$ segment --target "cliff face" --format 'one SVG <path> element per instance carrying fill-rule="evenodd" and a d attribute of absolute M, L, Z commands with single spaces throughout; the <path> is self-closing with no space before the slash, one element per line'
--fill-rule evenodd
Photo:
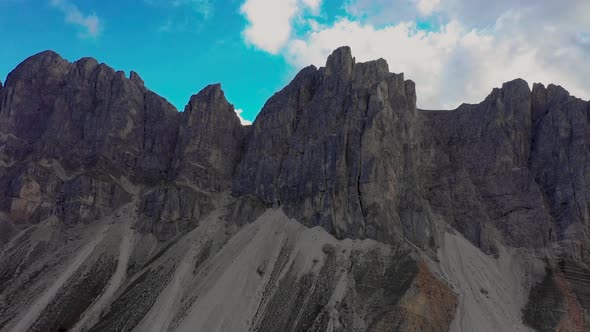
<path fill-rule="evenodd" d="M 228 189 L 236 167 L 240 159 L 247 129 L 242 126 L 234 111 L 233 106 L 226 101 L 220 84 L 208 86 L 196 95 L 192 96 L 184 111 L 180 116 L 179 139 L 176 148 L 175 161 L 179 167 L 178 171 L 191 182 L 202 188 L 218 191 Z"/>
<path fill-rule="evenodd" d="M 509 246 L 539 248 L 557 242 L 568 245 L 586 243 L 585 248 L 576 248 L 575 255 L 580 259 L 587 256 L 587 186 L 587 155 L 589 144 L 588 102 L 571 97 L 562 87 L 535 85 L 532 92 L 522 79 L 509 82 L 495 90 L 479 105 L 464 105 L 453 111 L 417 111 L 414 83 L 388 71 L 384 60 L 356 64 L 348 48 L 340 48 L 330 56 L 324 69 L 306 68 L 285 88 L 269 100 L 254 123 L 245 153 L 234 179 L 234 194 L 254 193 L 270 204 L 283 207 L 287 214 L 310 226 L 320 225 L 338 238 L 370 238 L 385 242 L 396 241 L 400 235 L 423 248 L 437 248 L 440 221 L 449 223 L 486 252 L 494 252 L 494 242 L 498 237 Z"/>
<path fill-rule="evenodd" d="M 51 216 L 55 216 L 68 225 L 91 221 L 108 214 L 131 199 L 132 193 L 125 182 L 130 182 L 141 186 L 142 192 L 158 186 L 159 197 L 154 198 L 152 193 L 141 199 L 153 199 L 163 205 L 180 203 L 174 183 L 176 179 L 187 179 L 203 189 L 223 189 L 231 177 L 245 131 L 219 87 L 206 89 L 192 98 L 185 113 L 179 113 L 164 99 L 145 88 L 139 75 L 133 71 L 130 78 L 93 59 L 85 58 L 70 64 L 53 52 L 47 51 L 27 59 L 9 75 L 6 86 L 1 93 L 0 127 L 2 131 L 2 157 L 5 167 L 1 177 L 6 189 L 1 200 L 4 209 L 15 223 L 37 223 Z M 215 141 L 212 132 L 224 138 Z M 195 167 L 209 170 L 195 173 Z"/>
<path fill-rule="evenodd" d="M 270 99 L 253 125 L 252 134 L 234 180 L 234 190 L 237 195 L 253 192 L 269 203 L 284 207 L 285 212 L 308 225 L 320 225 L 338 238 L 372 238 L 385 242 L 394 241 L 401 230 L 416 243 L 426 243 L 430 231 L 422 229 L 411 235 L 410 219 L 421 213 L 414 208 L 412 200 L 415 177 L 411 152 L 416 144 L 414 133 L 417 116 L 414 85 L 411 81 L 404 81 L 403 75 L 390 74 L 385 60 L 356 64 L 348 48 L 340 48 L 329 57 L 325 68 L 318 70 L 312 67 L 304 69 L 291 84 Z M 408 192 L 407 196 L 399 193 Z"/>
<path fill-rule="evenodd" d="M 581 194 L 588 186 L 588 148 L 590 144 L 588 113 L 589 103 L 570 96 L 563 88 L 551 85 L 547 88 L 535 83 L 532 93 L 525 81 L 517 80 L 504 84 L 501 89 L 496 89 L 479 105 L 463 105 L 453 112 L 424 112 L 431 125 L 436 152 L 437 177 L 431 196 L 443 215 L 452 215 L 456 223 L 455 227 L 467 236 L 471 241 L 484 247 L 489 243 L 489 239 L 499 233 L 509 245 L 516 247 L 546 247 L 558 242 L 562 249 L 560 253 L 586 262 L 588 255 L 588 215 L 586 194 Z"/>
<path fill-rule="evenodd" d="M 462 105 L 454 111 L 429 111 L 416 109 L 416 86 L 402 74 L 391 74 L 384 59 L 358 64 L 347 46 L 334 51 L 323 68 L 305 67 L 292 82 L 268 100 L 252 126 L 243 127 L 218 84 L 208 86 L 192 97 L 182 113 L 165 100 L 146 88 L 138 73 L 125 74 L 87 57 L 71 63 L 49 50 L 31 57 L 17 67 L 0 88 L 0 188 L 0 298 L 0 330 L 195 330 L 304 330 L 323 331 L 464 330 L 549 329 L 590 327 L 589 195 L 590 103 L 571 96 L 560 86 L 534 84 L 532 91 L 522 79 L 503 84 L 478 105 Z"/>

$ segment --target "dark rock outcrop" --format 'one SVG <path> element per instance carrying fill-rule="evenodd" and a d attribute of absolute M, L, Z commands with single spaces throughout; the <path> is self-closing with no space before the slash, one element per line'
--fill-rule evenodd
<path fill-rule="evenodd" d="M 448 220 L 470 240 L 488 252 L 493 251 L 493 239 L 500 233 L 511 245 L 541 247 L 550 240 L 551 218 L 545 209 L 543 196 L 528 165 L 530 161 L 533 130 L 531 112 L 531 94 L 527 84 L 520 79 L 504 84 L 501 89 L 496 89 L 479 105 L 463 105 L 452 112 L 425 112 L 427 124 L 430 129 L 429 145 L 435 151 L 426 196 L 434 210 Z"/>
<path fill-rule="evenodd" d="M 177 235 L 186 233 L 196 227 L 199 220 L 212 211 L 213 207 L 210 197 L 205 193 L 180 185 L 163 185 L 155 188 L 144 194 L 141 198 L 139 205 L 139 211 L 141 215 L 141 221 L 138 225 L 140 231 L 154 234 L 159 240 L 164 241 L 169 240 Z"/>
<path fill-rule="evenodd" d="M 39 139 L 49 124 L 49 119 L 53 112 L 55 101 L 60 94 L 61 86 L 70 66 L 68 62 L 52 51 L 46 51 L 25 60 L 9 74 L 2 92 L 2 98 L 0 102 L 1 111 L 0 132 L 7 134 L 12 134 L 22 140 L 24 144 L 30 144 Z"/>
<path fill-rule="evenodd" d="M 571 262 L 560 260 L 556 266 L 548 269 L 544 278 L 531 289 L 529 301 L 523 311 L 523 320 L 530 326 L 539 331 L 586 331 L 590 325 L 587 319 L 589 309 L 590 271 Z"/>
<path fill-rule="evenodd" d="M 517 247 L 544 247 L 556 241 L 573 248 L 578 259 L 588 256 L 587 198 L 584 188 L 588 188 L 586 157 L 589 145 L 588 103 L 570 96 L 561 87 L 536 85 L 532 92 L 524 80 L 514 80 L 493 91 L 481 104 L 463 105 L 453 111 L 417 111 L 414 83 L 389 72 L 384 60 L 356 64 L 348 47 L 337 49 L 329 58 L 325 67 L 318 69 L 312 66 L 302 70 L 289 85 L 269 100 L 254 123 L 233 187 L 235 195 L 256 194 L 269 204 L 282 207 L 288 214 L 308 225 L 320 225 L 340 238 L 371 238 L 386 242 L 394 241 L 399 234 L 423 248 L 437 246 L 440 220 L 451 224 L 485 252 L 496 253 L 495 240 Z"/>
<path fill-rule="evenodd" d="M 130 192 L 117 181 L 127 179 L 136 184 L 148 187 L 177 179 L 184 179 L 206 190 L 223 190 L 227 187 L 238 159 L 245 132 L 233 110 L 233 106 L 227 103 L 219 86 L 213 86 L 192 98 L 185 113 L 178 113 L 170 103 L 147 89 L 137 73 L 131 72 L 129 80 L 122 71 L 117 71 L 91 58 L 83 58 L 71 64 L 53 52 L 47 51 L 28 58 L 9 74 L 6 85 L 0 92 L 0 145 L 0 156 L 4 164 L 0 179 L 10 190 L 3 193 L 1 205 L 17 222 L 34 223 L 54 215 L 68 225 L 99 218 L 129 201 Z"/>
<path fill-rule="evenodd" d="M 176 150 L 175 161 L 179 171 L 186 179 L 202 188 L 216 190 L 223 190 L 229 188 L 235 168 L 241 156 L 241 152 L 246 130 L 241 124 L 235 113 L 233 105 L 228 103 L 221 88 L 220 83 L 208 86 L 197 94 L 191 97 L 189 102 L 184 111 L 180 116 L 179 138 Z"/>
<path fill-rule="evenodd" d="M 562 88 L 551 85 L 546 89 L 541 84 L 535 84 L 532 93 L 525 81 L 517 80 L 505 84 L 501 89 L 495 89 L 482 104 L 474 105 L 463 105 L 453 112 L 424 112 L 431 130 L 435 154 L 435 166 L 428 195 L 430 203 L 448 220 L 454 220 L 454 225 L 473 242 L 484 248 L 490 246 L 490 240 L 498 233 L 513 247 L 541 247 L 557 241 L 563 246 L 563 253 L 584 260 L 588 258 L 588 202 L 584 188 L 589 188 L 587 158 L 590 142 L 590 123 L 588 119 L 588 103 L 571 96 Z"/>
<path fill-rule="evenodd" d="M 137 86 L 142 87 L 144 86 L 144 82 L 141 78 L 138 73 L 134 71 L 130 71 L 130 80 L 134 82 Z"/>
<path fill-rule="evenodd" d="M 403 76 L 390 73 L 384 59 L 366 63 L 356 63 L 348 46 L 337 50 L 329 57 L 325 68 L 309 67 L 301 71 L 289 85 L 269 100 L 254 123 L 245 153 L 234 180 L 234 190 L 238 195 L 255 193 L 268 202 L 283 207 L 288 214 L 309 225 L 319 225 L 341 238 L 373 238 L 384 242 L 393 241 L 401 231 L 417 243 L 426 243 L 430 235 L 428 229 L 412 229 L 411 219 L 426 215 L 410 197 L 415 179 L 411 162 L 404 152 L 412 150 L 414 125 L 417 116 L 414 82 L 404 80 Z M 404 191 L 410 191 L 409 195 L 399 195 Z"/>

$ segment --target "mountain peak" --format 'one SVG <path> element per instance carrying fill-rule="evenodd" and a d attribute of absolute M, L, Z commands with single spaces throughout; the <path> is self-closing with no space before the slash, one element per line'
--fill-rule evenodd
<path fill-rule="evenodd" d="M 62 57 L 56 52 L 52 50 L 45 50 L 41 52 L 40 52 L 29 57 L 29 59 L 36 58 L 58 58 L 62 59 Z"/>
<path fill-rule="evenodd" d="M 529 99 L 531 95 L 531 90 L 528 83 L 524 79 L 519 78 L 506 82 L 503 84 L 501 89 L 503 94 L 505 98 L 508 98 L 515 101 L 521 102 L 525 101 Z"/>
<path fill-rule="evenodd" d="M 330 56 L 329 54 L 326 64 L 326 74 L 329 75 L 333 73 L 340 73 L 338 72 L 351 73 L 352 71 L 352 67 L 354 66 L 355 60 L 352 54 L 350 47 L 346 46 L 342 46 L 334 50 Z"/>
<path fill-rule="evenodd" d="M 68 62 L 57 53 L 51 50 L 45 50 L 47 51 L 40 52 L 36 54 L 31 56 L 23 61 L 17 68 L 23 66 L 27 66 L 38 65 L 42 64 L 47 65 Z"/>
<path fill-rule="evenodd" d="M 202 188 L 218 190 L 227 189 L 239 158 L 245 132 L 232 106 L 226 99 L 219 83 L 208 85 L 195 95 L 191 96 L 190 100 L 181 116 L 182 118 L 179 129 L 179 141 L 177 148 L 178 168 L 192 183 L 196 183 Z M 201 168 L 203 164 L 206 169 Z"/>
<path fill-rule="evenodd" d="M 99 66 L 99 64 L 97 60 L 91 57 L 83 57 L 76 61 L 75 64 L 80 71 L 88 73 L 92 72 L 95 68 Z"/>
<path fill-rule="evenodd" d="M 222 88 L 221 83 L 213 83 L 215 84 L 210 84 L 203 88 L 198 94 L 201 95 L 201 94 L 208 95 L 216 95 L 216 96 L 220 94 L 223 95 L 223 91 Z"/>
<path fill-rule="evenodd" d="M 530 92 L 530 89 L 528 84 L 524 79 L 520 78 L 517 78 L 510 81 L 505 82 L 502 86 L 502 89 L 521 90 L 526 90 Z"/>
<path fill-rule="evenodd" d="M 142 78 L 140 77 L 138 73 L 132 70 L 131 72 L 130 70 L 130 80 L 137 84 L 139 86 L 144 86 L 144 82 Z"/>
<path fill-rule="evenodd" d="M 53 51 L 47 50 L 34 55 L 26 59 L 13 70 L 8 76 L 6 83 L 6 85 L 10 85 L 10 81 L 14 79 L 27 79 L 35 77 L 47 78 L 48 79 L 65 74 L 70 64 L 67 60 L 63 59 L 60 55 Z"/>
<path fill-rule="evenodd" d="M 230 109 L 230 107 L 233 112 L 233 107 L 226 99 L 220 83 L 217 83 L 208 85 L 201 90 L 196 94 L 192 95 L 189 101 L 189 104 L 185 107 L 185 111 L 191 112 L 198 109 Z M 220 106 L 222 107 L 215 107 Z"/>

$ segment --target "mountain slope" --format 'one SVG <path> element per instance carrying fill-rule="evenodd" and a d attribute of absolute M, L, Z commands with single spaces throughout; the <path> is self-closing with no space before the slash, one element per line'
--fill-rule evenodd
<path fill-rule="evenodd" d="M 20 331 L 130 331 L 277 331 L 412 331 L 585 330 L 590 326 L 589 194 L 590 103 L 571 96 L 560 86 L 529 85 L 520 79 L 503 84 L 478 105 L 463 105 L 452 111 L 417 110 L 415 83 L 389 71 L 384 59 L 358 64 L 346 46 L 329 56 L 325 68 L 305 67 L 289 85 L 269 99 L 252 126 L 242 126 L 217 83 L 192 96 L 183 113 L 176 111 L 167 101 L 147 89 L 137 73 L 125 74 L 87 57 L 71 63 L 49 50 L 21 62 L 0 88 L 0 185 L 7 190 L 0 192 L 0 329 Z"/>

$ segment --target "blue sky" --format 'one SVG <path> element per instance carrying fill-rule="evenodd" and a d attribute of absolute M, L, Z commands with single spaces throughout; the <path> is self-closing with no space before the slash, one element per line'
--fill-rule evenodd
<path fill-rule="evenodd" d="M 96 36 L 89 36 L 85 26 L 66 22 L 64 13 L 46 1 L 0 1 L 0 34 L 2 38 L 2 51 L 0 55 L 0 79 L 5 80 L 7 74 L 21 61 L 31 55 L 46 49 L 52 49 L 70 61 L 86 56 L 91 56 L 117 69 L 138 71 L 148 87 L 166 98 L 182 111 L 191 96 L 208 84 L 221 82 L 227 98 L 238 108 L 244 109 L 244 116 L 252 120 L 267 98 L 287 82 L 293 71 L 283 58 L 269 54 L 243 42 L 241 32 L 246 23 L 239 11 L 239 2 L 229 0 L 211 2 L 209 12 L 204 14 L 185 5 L 175 6 L 162 3 L 115 1 L 76 1 L 75 5 L 83 15 L 96 15 L 100 21 L 100 29 Z"/>
<path fill-rule="evenodd" d="M 253 120 L 266 100 L 288 82 L 300 68 L 310 64 L 321 66 L 332 49 L 342 45 L 350 45 L 359 62 L 382 57 L 388 61 L 391 71 L 400 72 L 417 82 L 418 105 L 427 108 L 452 108 L 463 102 L 475 102 L 482 99 L 494 87 L 513 78 L 522 77 L 531 82 L 560 83 L 578 96 L 588 99 L 590 95 L 590 1 L 572 0 L 570 5 L 556 6 L 553 0 L 521 0 L 516 7 L 514 1 L 452 0 L 350 0 L 343 1 L 313 0 L 142 0 L 135 1 L 44 0 L 0 0 L 0 34 L 2 38 L 0 57 L 0 79 L 4 81 L 8 72 L 26 57 L 46 49 L 53 49 L 71 62 L 88 55 L 117 69 L 138 71 L 150 89 L 166 98 L 181 111 L 191 96 L 208 84 L 220 82 L 228 98 L 247 120 Z"/>

